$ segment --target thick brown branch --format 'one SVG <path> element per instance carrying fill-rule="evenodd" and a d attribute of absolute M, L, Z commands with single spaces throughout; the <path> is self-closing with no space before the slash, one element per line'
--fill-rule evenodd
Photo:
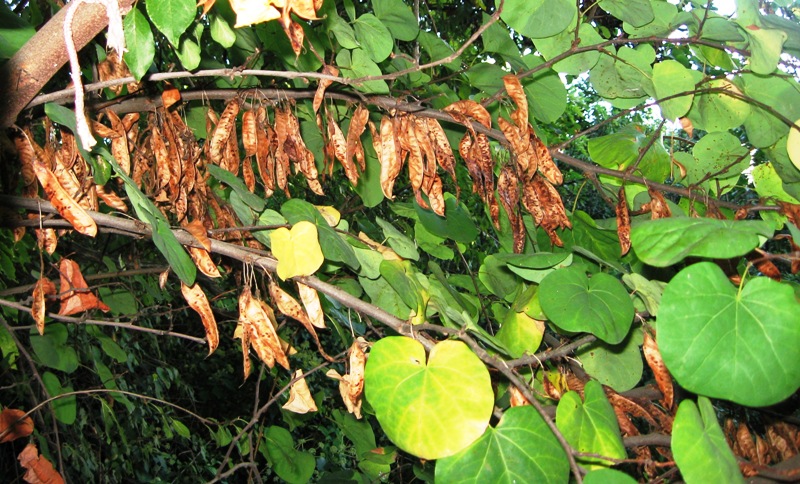
<path fill-rule="evenodd" d="M 67 52 L 63 34 L 63 25 L 67 9 L 63 8 L 55 15 L 7 62 L 0 69 L 0 90 L 3 94 L 0 98 L 0 128 L 11 126 L 19 114 L 41 89 L 58 71 L 67 61 Z M 108 22 L 104 5 L 88 4 L 77 10 L 72 27 L 75 46 L 79 49 L 85 46 L 107 26 Z M 119 0 L 120 9 L 124 12 L 130 9 L 134 0 Z"/>

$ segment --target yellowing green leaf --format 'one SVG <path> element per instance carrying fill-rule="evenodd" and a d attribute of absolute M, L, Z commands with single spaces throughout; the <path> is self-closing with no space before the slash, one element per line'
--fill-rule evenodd
<path fill-rule="evenodd" d="M 296 276 L 313 274 L 323 264 L 324 258 L 319 242 L 316 225 L 306 221 L 302 221 L 295 224 L 291 230 L 284 228 L 276 229 L 270 236 L 272 252 L 278 261 L 277 268 L 277 275 L 284 280 Z"/>
<path fill-rule="evenodd" d="M 340 212 L 331 206 L 315 206 L 319 211 L 322 215 L 325 220 L 331 227 L 335 227 L 339 222 L 341 217 Z"/>
<path fill-rule="evenodd" d="M 789 157 L 796 168 L 800 170 L 800 131 L 796 127 L 792 127 L 789 132 L 787 143 L 787 149 Z M 800 118 L 794 124 L 800 126 Z"/>

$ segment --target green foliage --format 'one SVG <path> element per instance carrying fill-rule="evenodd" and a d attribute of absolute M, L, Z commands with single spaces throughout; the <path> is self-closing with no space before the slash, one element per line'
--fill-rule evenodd
<path fill-rule="evenodd" d="M 490 426 L 480 438 L 467 448 L 454 455 L 439 460 L 436 467 L 436 479 L 442 482 L 486 482 L 509 483 L 525 481 L 548 482 L 563 482 L 568 479 L 569 468 L 564 451 L 540 415 L 530 405 L 509 409 L 494 429 Z"/>
<path fill-rule="evenodd" d="M 699 397 L 697 403 L 687 400 L 681 403 L 676 415 L 673 428 L 672 447 L 676 461 L 680 467 L 682 474 L 687 482 L 744 482 L 734 456 L 729 448 L 722 431 L 717 421 L 714 409 L 709 399 L 705 397 Z M 707 463 L 714 462 L 713 466 Z"/>
<path fill-rule="evenodd" d="M 658 340 L 665 363 L 680 384 L 691 391 L 718 398 L 725 398 L 745 405 L 764 406 L 779 402 L 795 392 L 800 384 L 800 337 L 793 322 L 800 307 L 792 288 L 763 277 L 758 277 L 743 281 L 743 287 L 735 288 L 716 265 L 705 262 L 692 265 L 679 272 L 665 288 L 659 311 Z M 731 377 L 723 380 L 715 377 L 723 372 Z"/>
<path fill-rule="evenodd" d="M 556 419 L 559 429 L 570 444 L 581 452 L 592 453 L 619 459 L 624 458 L 626 454 L 613 408 L 607 399 L 600 384 L 594 381 L 590 381 L 585 385 L 583 402 L 579 393 L 572 391 L 562 396 L 557 408 Z M 582 459 L 588 467 L 594 467 L 611 464 L 611 462 L 592 457 Z"/>
<path fill-rule="evenodd" d="M 33 408 L 49 397 L 58 397 L 37 412 L 33 441 L 52 462 L 62 461 L 69 481 L 193 481 L 255 479 L 294 482 L 386 482 L 420 480 L 450 482 L 564 482 L 586 468 L 585 483 L 658 479 L 673 466 L 667 453 L 627 452 L 617 419 L 643 433 L 670 433 L 676 468 L 687 482 L 742 481 L 739 469 L 717 421 L 730 410 L 738 420 L 794 396 L 800 384 L 797 255 L 786 237 L 800 238 L 800 130 L 790 130 L 800 115 L 798 2 L 737 2 L 735 15 L 716 11 L 717 3 L 654 0 L 536 1 L 475 2 L 327 0 L 314 12 L 310 2 L 287 2 L 277 10 L 244 2 L 165 0 L 136 5 L 123 18 L 127 68 L 144 89 L 118 82 L 121 91 L 94 89 L 88 112 L 99 142 L 92 152 L 64 148 L 79 126 L 66 94 L 11 121 L 25 129 L 0 140 L 0 159 L 15 168 L 0 175 L 3 193 L 31 196 L 38 182 L 29 159 L 16 169 L 22 138 L 38 144 L 34 154 L 78 203 L 92 203 L 97 185 L 121 197 L 130 214 L 99 204 L 106 217 L 95 240 L 61 232 L 51 254 L 39 229 L 64 229 L 58 214 L 4 196 L 0 223 L 0 375 L 4 407 Z M 300 415 L 281 409 L 293 373 L 261 364 L 263 348 L 242 349 L 242 332 L 251 343 L 265 327 L 246 329 L 238 298 L 244 285 L 274 310 L 277 335 L 290 346 L 290 366 L 303 371 L 319 411 Z M 59 279 L 58 264 L 64 256 L 77 261 L 90 287 L 111 309 L 67 319 L 55 314 L 64 286 L 48 296 L 43 336 L 31 324 L 32 284 Z M 40 1 L 0 5 L 0 59 L 11 59 L 54 13 Z M 210 160 L 220 111 L 235 96 L 245 112 L 264 106 L 255 157 L 242 115 L 233 118 L 224 163 Z M 196 285 L 206 294 L 221 337 L 217 353 L 205 359 L 204 325 L 179 294 L 179 284 Z M 216 244 L 208 255 L 223 277 L 205 278 L 180 241 L 186 222 L 199 222 Z M 341 355 L 358 337 L 369 342 L 360 419 L 344 410 L 341 398 L 358 392 L 358 356 L 325 359 L 315 348 Z M 317 288 L 324 329 L 294 324 L 299 311 L 311 313 L 314 302 L 298 297 L 293 278 Z M 169 110 L 154 108 L 165 85 L 149 76 L 181 69 L 197 72 L 169 77 L 184 99 Z M 641 395 L 654 378 L 663 393 L 672 378 L 689 394 L 677 405 Z M 79 57 L 84 74 L 105 73 L 102 34 Z M 288 307 L 267 297 L 268 271 L 276 268 L 282 288 L 305 304 Z M 357 107 L 367 109 L 369 126 L 346 151 L 334 134 L 350 135 Z M 285 185 L 275 186 L 263 172 L 286 157 Z M 297 132 L 278 122 L 275 104 L 297 116 Z M 130 127 L 120 135 L 111 116 L 97 112 L 110 104 Z M 642 334 L 655 334 L 665 368 L 649 352 Z M 165 138 L 169 160 L 154 154 L 154 126 Z M 0 474 L 16 475 L 16 458 L 6 451 Z M 317 207 L 334 207 L 343 217 L 332 227 Z M 66 88 L 67 76 L 56 74 L 43 90 Z M 363 162 L 356 185 L 342 163 Z M 125 138 L 134 169 L 118 159 Z M 187 132 L 169 131 L 169 119 L 186 121 Z M 10 100 L 27 86 L 2 86 Z M 637 464 L 608 469 L 617 459 L 634 459 Z M 259 361 L 243 381 L 242 363 Z M 391 170 L 394 200 L 384 201 Z M 539 142 L 548 147 L 558 170 L 549 164 Z M 554 423 L 545 408 L 558 400 Z M 323 376 L 334 368 L 344 381 Z M 299 154 L 298 136 L 311 154 Z M 623 255 L 628 228 L 632 249 Z M 709 398 L 729 400 L 715 408 Z"/>
<path fill-rule="evenodd" d="M 435 459 L 455 454 L 474 442 L 486 430 L 493 407 L 493 394 L 488 372 L 483 364 L 463 343 L 452 341 L 440 342 L 427 356 L 421 344 L 407 337 L 387 337 L 376 343 L 371 350 L 365 374 L 365 388 L 367 400 L 375 410 L 379 422 L 389 438 L 403 450 L 427 459 Z"/>

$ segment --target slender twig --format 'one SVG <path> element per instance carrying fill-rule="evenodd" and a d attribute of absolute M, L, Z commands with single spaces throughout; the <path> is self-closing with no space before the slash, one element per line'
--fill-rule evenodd
<path fill-rule="evenodd" d="M 203 417 L 179 405 L 162 399 L 124 390 L 103 388 L 104 389 L 90 389 L 67 392 L 50 397 L 36 405 L 19 418 L 18 421 L 22 420 L 37 411 L 44 406 L 56 400 L 72 396 L 78 396 L 96 394 L 119 394 L 144 400 L 153 402 L 172 407 L 193 417 L 206 425 L 220 426 L 220 423 Z M 9 428 L 4 432 L 0 432 L 0 439 L 7 433 L 14 429 Z"/>
<path fill-rule="evenodd" d="M 168 336 L 182 338 L 200 344 L 206 344 L 206 339 L 192 336 L 167 330 L 163 330 L 138 326 L 131 323 L 77 318 L 69 316 L 65 316 L 50 312 L 46 315 L 54 320 L 67 322 L 80 325 L 91 325 L 112 327 L 132 330 L 154 334 L 161 336 Z M 0 306 L 5 306 L 29 313 L 31 312 L 31 308 L 27 306 L 11 301 L 0 299 Z M 20 327 L 18 326 L 11 329 L 18 331 L 28 330 L 34 326 L 26 326 Z"/>

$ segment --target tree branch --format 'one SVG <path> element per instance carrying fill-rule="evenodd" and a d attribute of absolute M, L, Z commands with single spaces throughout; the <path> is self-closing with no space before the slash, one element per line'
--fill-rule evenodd
<path fill-rule="evenodd" d="M 18 115 L 42 88 L 58 71 L 67 61 L 67 50 L 63 33 L 63 26 L 68 8 L 62 8 L 10 59 L 0 69 L 0 90 L 3 94 L 0 98 L 0 128 L 10 127 L 16 120 Z M 72 26 L 74 43 L 78 50 L 83 47 L 108 26 L 108 20 L 104 6 L 91 4 L 85 6 L 76 12 Z M 118 0 L 121 12 L 128 12 L 134 0 Z"/>

